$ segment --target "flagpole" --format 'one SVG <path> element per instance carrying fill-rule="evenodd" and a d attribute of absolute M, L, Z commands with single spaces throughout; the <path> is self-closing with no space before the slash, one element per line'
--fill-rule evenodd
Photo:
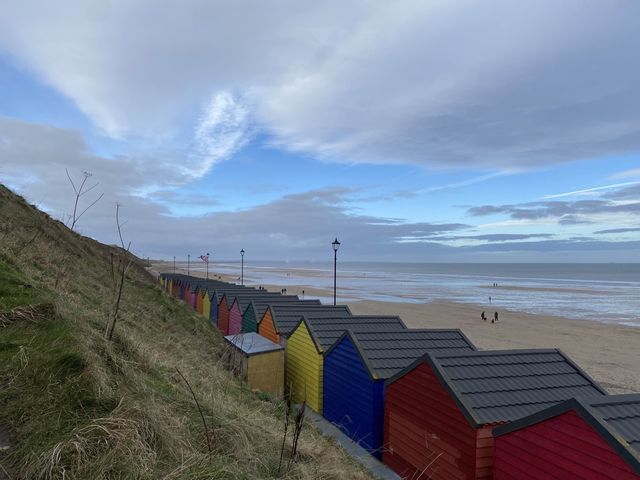
<path fill-rule="evenodd" d="M 206 258 L 206 278 L 208 281 L 209 277 L 209 253 L 207 253 Z"/>

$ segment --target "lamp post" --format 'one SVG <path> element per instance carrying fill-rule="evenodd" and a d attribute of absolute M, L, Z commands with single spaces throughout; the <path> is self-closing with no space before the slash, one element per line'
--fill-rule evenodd
<path fill-rule="evenodd" d="M 174 255 L 173 257 L 173 272 L 175 275 L 176 271 L 176 259 L 175 261 L 176 257 Z"/>
<path fill-rule="evenodd" d="M 188 254 L 188 265 L 187 274 L 190 275 L 190 254 Z"/>
<path fill-rule="evenodd" d="M 244 265 L 243 260 L 245 252 L 242 248 L 240 252 L 241 256 L 241 284 L 243 287 L 244 283 L 243 274 Z"/>
<path fill-rule="evenodd" d="M 334 253 L 334 303 L 333 301 L 334 307 L 336 304 L 336 283 L 337 261 L 337 252 L 339 248 L 340 244 L 340 243 L 336 237 L 332 244 L 333 249 Z"/>
<path fill-rule="evenodd" d="M 206 258 L 206 278 L 208 281 L 209 277 L 209 255 L 210 255 L 207 251 Z"/>

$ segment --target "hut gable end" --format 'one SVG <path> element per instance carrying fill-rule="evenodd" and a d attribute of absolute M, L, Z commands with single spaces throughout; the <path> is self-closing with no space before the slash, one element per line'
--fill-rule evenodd
<path fill-rule="evenodd" d="M 448 390 L 441 384 L 437 375 L 429 364 L 423 362 L 410 373 L 388 386 L 386 390 L 383 461 L 401 475 L 410 477 L 424 471 L 424 477 L 451 480 L 463 478 L 475 478 L 475 432 L 461 412 Z"/>
<path fill-rule="evenodd" d="M 382 425 L 383 421 L 382 398 L 383 382 L 375 382 L 353 342 L 351 335 L 344 335 L 325 356 L 323 392 L 323 414 L 325 418 L 339 427 L 367 450 L 378 453 L 382 442 Z"/>
<path fill-rule="evenodd" d="M 306 321 L 302 320 L 289 338 L 287 344 L 287 382 L 292 394 L 292 400 L 296 403 L 306 402 L 309 407 L 318 413 L 322 413 L 322 389 L 323 361 L 322 354 L 317 350 L 316 345 Z"/>
<path fill-rule="evenodd" d="M 271 308 L 268 308 L 260 321 L 258 325 L 258 333 L 268 339 L 275 343 L 280 343 L 280 338 L 276 331 L 272 316 Z"/>
<path fill-rule="evenodd" d="M 494 476 L 495 480 L 503 480 L 515 478 L 542 480 L 560 479 L 639 480 L 640 474 L 635 473 L 631 468 L 591 426 L 573 409 L 553 418 L 496 438 Z"/>

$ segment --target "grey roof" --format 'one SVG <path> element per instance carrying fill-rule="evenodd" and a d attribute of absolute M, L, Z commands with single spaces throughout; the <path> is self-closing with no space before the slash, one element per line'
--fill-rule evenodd
<path fill-rule="evenodd" d="M 387 381 L 391 383 L 397 380 L 423 362 L 429 363 L 444 385 L 452 395 L 469 421 L 476 426 L 515 420 L 539 411 L 576 396 L 597 397 L 607 394 L 602 388 L 563 353 L 557 349 L 539 349 L 535 350 L 503 350 L 436 354 L 428 353 Z"/>
<path fill-rule="evenodd" d="M 596 400 L 590 399 L 589 406 L 598 414 L 600 418 L 614 429 L 634 450 L 640 454 L 640 394 L 633 394 L 629 395 L 621 395 L 609 396 Z"/>
<path fill-rule="evenodd" d="M 299 297 L 295 295 L 285 295 L 278 293 L 257 290 L 252 292 L 240 291 L 229 291 L 227 295 L 232 303 L 234 298 L 238 301 L 239 307 L 243 312 L 250 303 L 251 301 L 258 300 L 267 302 L 272 300 L 289 301 L 300 301 Z"/>
<path fill-rule="evenodd" d="M 283 350 L 283 347 L 254 332 L 248 333 L 226 336 L 224 337 L 225 341 L 229 343 L 241 351 L 248 356 L 274 351 Z"/>
<path fill-rule="evenodd" d="M 353 331 L 349 330 L 340 337 L 326 353 L 327 355 L 337 345 L 342 337 L 349 337 L 358 351 L 370 374 L 375 379 L 385 379 L 392 376 L 428 352 L 446 352 L 475 351 L 477 347 L 458 329 L 407 329 L 382 332 Z"/>
<path fill-rule="evenodd" d="M 306 314 L 298 324 L 305 323 L 309 330 L 319 352 L 323 352 L 333 345 L 336 340 L 341 337 L 345 331 L 377 333 L 386 332 L 391 332 L 401 330 L 406 330 L 406 326 L 398 316 L 368 316 L 362 315 L 334 317 L 307 317 Z"/>
<path fill-rule="evenodd" d="M 351 312 L 347 306 L 311 305 L 300 306 L 303 308 L 295 308 L 295 306 L 276 305 L 272 307 L 273 318 L 276 330 L 281 335 L 288 336 L 297 325 L 301 319 L 303 315 L 309 318 L 340 318 L 352 316 Z"/>
<path fill-rule="evenodd" d="M 311 299 L 301 300 L 295 304 L 291 303 L 281 303 L 265 301 L 261 299 L 257 299 L 253 302 L 256 313 L 256 316 L 260 321 L 270 306 L 272 309 L 276 307 L 290 308 L 294 309 L 300 306 L 308 307 L 321 306 L 322 304 L 319 300 L 315 299 Z"/>
<path fill-rule="evenodd" d="M 603 437 L 615 451 L 623 457 L 634 471 L 640 475 L 640 394 L 627 394 L 625 395 L 607 395 L 599 397 L 581 398 L 573 398 L 551 407 L 513 422 L 494 428 L 494 436 L 501 436 L 560 415 L 570 410 L 574 410 Z"/>

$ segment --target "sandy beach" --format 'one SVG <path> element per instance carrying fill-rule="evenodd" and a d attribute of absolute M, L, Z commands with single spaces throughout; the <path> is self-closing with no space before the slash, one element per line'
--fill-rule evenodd
<path fill-rule="evenodd" d="M 640 328 L 582 320 L 577 320 L 556 316 L 538 315 L 502 309 L 489 305 L 479 305 L 440 300 L 424 303 L 383 302 L 364 300 L 346 302 L 354 314 L 399 315 L 410 328 L 459 328 L 481 349 L 550 348 L 558 348 L 564 351 L 590 375 L 612 394 L 640 392 Z M 305 298 L 316 296 L 327 298 L 334 294 L 329 290 L 305 288 Z M 168 262 L 154 263 L 154 269 L 160 271 L 172 271 L 172 264 Z M 302 289 L 289 286 L 287 293 L 301 295 Z M 279 291 L 283 287 L 276 285 L 261 285 L 272 291 Z M 490 320 L 497 309 L 499 317 L 498 323 L 492 324 Z M 349 296 L 349 291 L 339 291 L 337 303 L 341 303 L 340 296 Z M 233 282 L 238 279 L 222 275 L 222 279 Z M 489 321 L 482 321 L 480 315 L 483 310 Z M 195 275 L 204 276 L 201 272 L 191 272 Z"/>

